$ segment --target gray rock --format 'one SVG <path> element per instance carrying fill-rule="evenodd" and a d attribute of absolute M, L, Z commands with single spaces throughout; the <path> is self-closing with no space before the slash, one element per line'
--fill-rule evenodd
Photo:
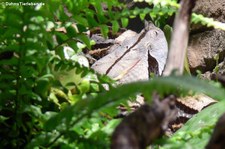
<path fill-rule="evenodd" d="M 191 28 L 191 34 L 189 38 L 188 54 L 188 58 L 190 66 L 190 69 L 194 74 L 196 70 L 201 70 L 202 72 L 211 71 L 212 71 L 216 64 L 214 57 L 217 53 L 220 57 L 219 62 L 223 60 L 225 55 L 225 32 L 223 31 L 205 27 L 200 24 L 196 24 L 198 25 L 192 25 Z M 223 0 L 198 0 L 197 2 L 196 0 L 196 5 L 193 11 L 204 16 L 213 18 L 218 21 L 225 22 L 225 1 Z"/>
<path fill-rule="evenodd" d="M 190 68 L 192 71 L 192 72 L 198 69 L 204 72 L 211 70 L 216 66 L 216 62 L 214 58 L 216 54 L 219 54 L 219 61 L 221 61 L 224 59 L 225 51 L 225 32 L 220 30 L 212 30 L 210 31 L 206 31 L 201 33 L 195 34 L 190 37 L 188 49 L 188 58 L 190 66 Z"/>

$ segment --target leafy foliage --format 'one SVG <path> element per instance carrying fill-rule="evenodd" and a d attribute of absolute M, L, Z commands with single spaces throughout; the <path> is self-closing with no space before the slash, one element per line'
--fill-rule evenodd
<path fill-rule="evenodd" d="M 131 97 L 138 93 L 143 93 L 148 100 L 151 101 L 151 92 L 156 91 L 162 95 L 171 93 L 179 95 L 184 95 L 191 92 L 202 92 L 216 99 L 221 100 L 225 97 L 224 90 L 220 87 L 211 84 L 191 77 L 179 77 L 155 78 L 147 82 L 141 82 L 124 85 L 114 88 L 114 81 L 106 76 L 97 74 L 88 67 L 87 60 L 82 53 L 83 49 L 90 49 L 94 43 L 88 37 L 87 32 L 99 26 L 103 36 L 107 37 L 111 25 L 113 33 L 116 33 L 120 27 L 125 27 L 129 24 L 129 19 L 138 16 L 143 20 L 148 15 L 160 26 L 166 25 L 166 19 L 174 13 L 179 6 L 175 0 L 147 1 L 154 8 L 136 8 L 129 10 L 126 5 L 115 0 L 93 0 L 49 1 L 40 6 L 27 6 L 17 5 L 20 1 L 14 0 L 12 5 L 7 5 L 7 1 L 1 2 L 0 9 L 1 14 L 0 19 L 1 34 L 0 39 L 0 78 L 1 82 L 0 89 L 0 136 L 5 136 L 0 138 L 0 148 L 108 148 L 111 133 L 120 120 L 112 119 L 118 113 L 116 106 L 127 101 Z M 196 22 L 205 20 L 206 24 L 216 26 L 210 21 L 202 17 L 192 21 Z M 183 129 L 183 131 L 188 131 L 188 127 L 193 128 L 189 122 Z M 198 121 L 203 118 L 199 116 L 193 121 Z M 104 85 L 108 85 L 109 91 L 105 90 Z M 221 107 L 220 101 L 214 108 Z M 207 109 L 200 114 L 207 115 Z M 216 122 L 210 123 L 204 121 L 211 126 Z M 224 112 L 220 108 L 218 113 Z M 175 135 L 171 140 L 175 138 L 180 135 Z M 170 141 L 170 145 L 174 143 Z"/>
<path fill-rule="evenodd" d="M 214 126 L 219 117 L 224 113 L 224 110 L 225 102 L 223 101 L 204 109 L 202 112 L 199 113 L 191 119 L 169 139 L 166 144 L 164 144 L 163 148 L 204 148 L 207 144 L 212 133 L 212 129 Z M 209 117 L 209 113 L 211 113 L 210 115 Z"/>
<path fill-rule="evenodd" d="M 158 20 L 163 18 L 161 17 L 167 17 L 172 15 L 180 6 L 177 2 L 177 0 L 144 0 L 146 2 L 150 4 L 154 4 L 154 9 L 152 9 L 152 13 L 150 13 L 151 16 L 153 20 Z M 192 23 L 196 23 L 195 24 L 199 23 L 203 25 L 205 25 L 209 27 L 213 27 L 217 29 L 225 30 L 225 24 L 221 22 L 217 21 L 216 22 L 213 18 L 209 18 L 202 16 L 204 15 L 193 13 L 192 16 Z M 143 0 L 134 0 L 137 2 L 142 2 Z M 161 21 L 160 23 L 162 23 Z"/>
<path fill-rule="evenodd" d="M 97 14 L 94 10 L 87 8 L 93 4 L 95 8 L 100 7 L 100 1 L 94 1 L 88 5 L 83 5 L 86 1 L 81 1 L 75 4 L 71 9 L 75 14 L 86 9 L 90 10 L 83 12 L 84 17 L 82 20 L 82 15 L 75 15 L 76 24 L 76 28 L 74 28 L 70 17 L 65 13 L 64 8 L 65 5 L 71 6 L 72 2 L 61 3 L 60 0 L 46 4 L 42 7 L 34 6 L 16 6 L 18 5 L 7 6 L 7 2 L 1 4 L 1 9 L 2 13 L 1 20 L 1 61 L 0 65 L 1 79 L 0 93 L 1 101 L 1 128 L 1 136 L 6 136 L 1 139 L 1 146 L 10 148 L 23 147 L 36 135 L 43 130 L 43 125 L 47 119 L 68 105 L 72 104 L 88 95 L 92 95 L 104 89 L 99 82 L 103 83 L 111 82 L 105 77 L 98 78 L 96 74 L 75 61 L 67 60 L 63 52 L 65 46 L 71 46 L 76 53 L 81 51 L 82 44 L 90 49 L 91 42 L 85 34 L 88 28 L 95 27 L 91 23 L 91 19 L 85 19 L 89 16 Z M 56 31 L 62 28 L 66 29 L 66 34 L 58 31 Z M 63 77 L 67 77 L 72 79 L 66 81 Z M 81 6 L 86 7 L 80 10 Z M 99 13 L 96 17 L 101 17 Z M 57 23 L 58 20 L 63 22 Z M 19 4 L 19 1 L 14 2 Z M 100 18 L 99 22 L 103 21 Z"/>
<path fill-rule="evenodd" d="M 217 21 L 215 21 L 215 20 L 211 18 L 207 18 L 202 15 L 200 15 L 193 13 L 192 18 L 192 22 L 195 23 L 202 23 L 200 24 L 205 25 L 209 27 L 213 27 L 217 29 L 225 30 L 225 24 L 221 22 Z"/>
<path fill-rule="evenodd" d="M 189 77 L 170 77 L 166 78 L 156 78 L 148 82 L 142 82 L 129 84 L 121 86 L 116 88 L 112 88 L 111 90 L 100 93 L 97 97 L 93 98 L 88 98 L 80 101 L 73 105 L 66 108 L 60 113 L 47 121 L 45 127 L 44 127 L 47 132 L 51 132 L 52 136 L 48 134 L 49 142 L 46 142 L 46 138 L 41 135 L 42 139 L 38 137 L 38 141 L 34 139 L 31 145 L 35 144 L 36 146 L 39 141 L 45 144 L 38 144 L 44 146 L 48 146 L 52 140 L 56 141 L 56 139 L 59 140 L 66 133 L 75 131 L 76 132 L 78 128 L 84 125 L 89 121 L 86 117 L 94 117 L 97 116 L 98 118 L 102 111 L 107 113 L 109 116 L 113 116 L 114 112 L 108 109 L 109 108 L 115 109 L 115 107 L 125 99 L 132 95 L 136 93 L 143 93 L 147 99 L 151 99 L 152 92 L 156 91 L 162 94 L 177 93 L 177 95 L 186 94 L 190 91 L 194 91 L 204 93 L 221 101 L 225 95 L 224 90 L 214 86 L 202 81 Z M 102 128 L 98 127 L 100 128 L 95 128 L 99 131 L 102 131 Z M 109 142 L 108 138 L 106 138 L 105 143 Z M 117 93 L 122 90 L 124 91 L 119 94 Z M 105 138 L 98 138 L 99 140 L 103 140 Z M 221 113 L 225 111 L 221 109 Z M 98 121 L 98 125 L 102 123 Z M 209 86 L 206 89 L 205 86 Z M 102 145 L 101 148 L 105 148 Z M 108 127 L 108 125 L 105 126 Z"/>

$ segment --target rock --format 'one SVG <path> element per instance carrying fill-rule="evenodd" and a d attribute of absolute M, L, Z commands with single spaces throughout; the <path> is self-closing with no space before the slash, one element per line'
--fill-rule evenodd
<path fill-rule="evenodd" d="M 195 25 L 191 25 L 191 34 L 189 38 L 188 54 L 188 58 L 191 72 L 195 73 L 197 69 L 203 72 L 210 71 L 214 70 L 213 69 L 216 65 L 216 63 L 213 57 L 218 53 L 220 57 L 219 62 L 223 60 L 225 55 L 225 50 L 224 52 L 225 46 L 225 32 L 221 30 L 211 29 L 213 28 L 208 28 L 199 24 Z M 213 0 L 215 1 L 209 0 L 197 0 L 196 5 L 193 11 L 198 14 L 201 14 L 207 17 L 209 17 L 213 18 L 218 21 L 225 22 L 225 1 L 223 0 Z"/>
<path fill-rule="evenodd" d="M 195 12 L 199 14 L 202 14 L 207 17 L 211 17 L 217 20 L 218 21 L 224 22 L 225 18 L 225 1 L 223 0 L 197 0 L 196 3 L 196 5 L 194 9 L 192 10 Z"/>
<path fill-rule="evenodd" d="M 224 76 L 225 74 L 225 58 L 218 66 L 219 69 L 218 72 L 214 72 L 217 73 Z"/>
<path fill-rule="evenodd" d="M 188 58 L 191 71 L 194 72 L 198 69 L 204 72 L 211 70 L 216 66 L 216 61 L 213 57 L 217 54 L 219 54 L 219 61 L 221 61 L 224 59 L 225 51 L 225 32 L 220 30 L 212 30 L 210 31 L 205 31 L 201 33 L 195 34 L 190 36 L 189 44 L 188 49 Z"/>

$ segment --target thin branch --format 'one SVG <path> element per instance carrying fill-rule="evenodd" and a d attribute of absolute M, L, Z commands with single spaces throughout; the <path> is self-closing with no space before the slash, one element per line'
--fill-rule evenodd
<path fill-rule="evenodd" d="M 111 141 L 111 149 L 141 149 L 145 148 L 152 143 L 155 139 L 160 138 L 163 134 L 166 127 L 170 121 L 174 119 L 175 109 L 174 110 L 175 104 L 175 96 L 172 95 L 168 97 L 161 101 L 160 101 L 158 93 L 154 93 L 153 96 L 153 101 L 152 105 L 150 105 L 146 104 L 141 106 L 140 108 L 123 119 L 121 123 L 117 126 L 113 133 Z"/>
<path fill-rule="evenodd" d="M 197 0 L 182 0 L 181 2 L 181 6 L 175 19 L 174 26 L 174 31 L 172 37 L 171 43 L 170 45 L 170 49 L 167 62 L 165 69 L 163 73 L 164 76 L 168 76 L 169 75 L 175 70 L 177 75 L 181 75 L 183 73 L 185 56 L 186 54 L 186 50 L 188 45 L 189 31 L 189 27 L 192 10 L 195 5 L 195 1 Z"/>

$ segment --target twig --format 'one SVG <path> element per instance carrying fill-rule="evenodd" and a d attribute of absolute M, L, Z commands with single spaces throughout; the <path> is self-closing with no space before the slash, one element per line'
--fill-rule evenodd
<path fill-rule="evenodd" d="M 114 132 L 112 136 L 111 147 L 111 149 L 140 149 L 144 148 L 149 145 L 156 139 L 160 137 L 164 132 L 165 127 L 166 127 L 171 120 L 173 120 L 173 117 L 175 113 L 174 106 L 175 108 L 175 98 L 174 96 L 170 96 L 162 101 L 160 103 L 159 97 L 157 94 L 153 94 L 153 104 L 151 105 L 146 104 L 140 107 L 140 108 L 123 119 L 122 121 L 117 127 Z"/>
<path fill-rule="evenodd" d="M 177 75 L 181 75 L 183 73 L 185 56 L 188 43 L 189 33 L 189 27 L 192 10 L 195 5 L 195 1 L 197 0 L 182 0 L 181 2 L 181 6 L 175 19 L 174 26 L 174 31 L 172 35 L 172 41 L 171 39 L 170 49 L 167 62 L 165 69 L 163 73 L 164 76 L 168 76 L 169 75 L 175 70 Z"/>

